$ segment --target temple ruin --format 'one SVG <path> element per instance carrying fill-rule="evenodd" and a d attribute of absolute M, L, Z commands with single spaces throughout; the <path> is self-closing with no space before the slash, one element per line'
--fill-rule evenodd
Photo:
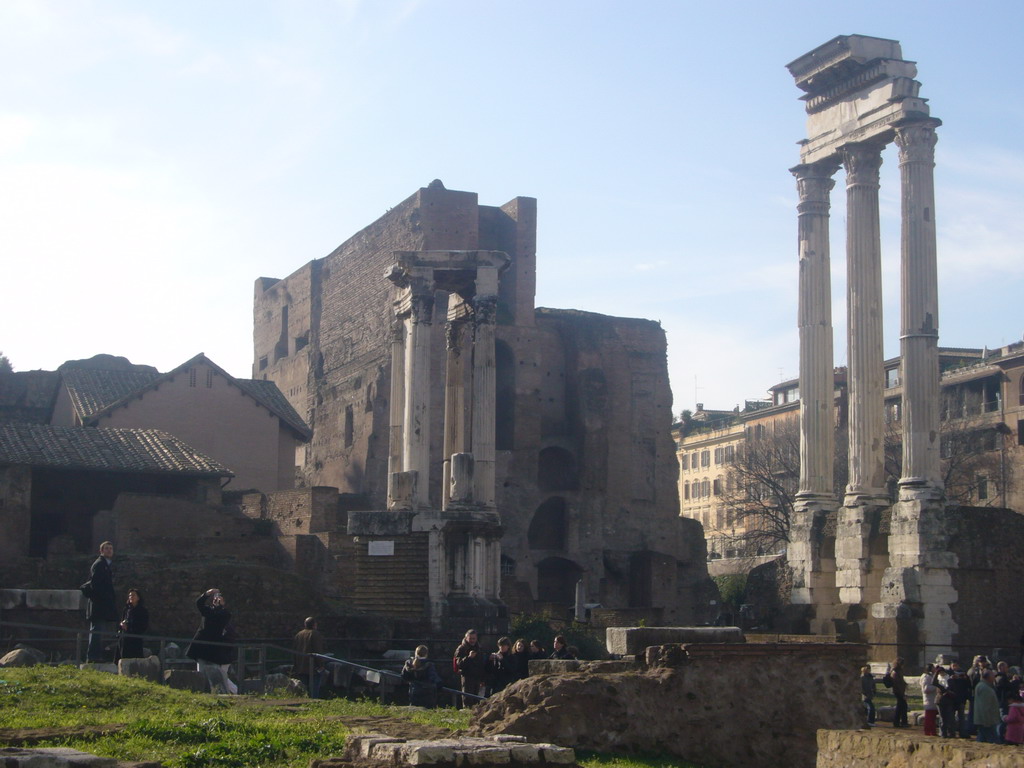
<path fill-rule="evenodd" d="M 898 41 L 844 34 L 787 65 L 806 101 L 808 137 L 801 142 L 801 162 L 793 170 L 799 194 L 800 479 L 788 557 L 793 573 L 792 603 L 804 607 L 811 632 L 838 632 L 876 644 L 879 654 L 901 654 L 914 664 L 943 653 L 1014 644 L 1021 628 L 998 616 L 982 616 L 974 602 L 1020 569 L 1019 558 L 996 558 L 978 540 L 1021 536 L 1020 518 L 1006 510 L 977 510 L 947 506 L 940 469 L 937 269 L 933 167 L 938 121 L 920 96 L 915 63 L 903 59 Z M 879 179 L 883 148 L 894 142 L 898 150 L 901 190 L 901 246 L 902 470 L 897 499 L 891 499 L 884 482 L 883 346 Z M 834 389 L 829 238 L 829 195 L 838 169 L 845 170 L 847 197 L 846 222 L 849 466 L 849 483 L 840 500 L 833 485 Z M 1019 590 L 1009 589 L 1017 606 Z M 1017 613 L 1004 604 L 999 613 Z"/>

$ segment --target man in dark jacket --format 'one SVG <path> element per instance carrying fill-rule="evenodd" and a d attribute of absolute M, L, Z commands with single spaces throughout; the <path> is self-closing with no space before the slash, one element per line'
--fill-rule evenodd
<path fill-rule="evenodd" d="M 81 587 L 88 600 L 86 617 L 90 625 L 90 632 L 86 657 L 89 662 L 102 662 L 106 660 L 104 652 L 104 643 L 110 641 L 114 636 L 119 617 L 114 588 L 112 563 L 115 549 L 110 541 L 104 541 L 99 547 L 99 556 L 92 564 L 90 570 L 90 580 Z"/>
<path fill-rule="evenodd" d="M 293 646 L 295 653 L 295 662 L 293 666 L 293 675 L 309 685 L 309 692 L 310 698 L 319 698 L 325 670 L 325 664 L 324 659 L 314 654 L 324 654 L 325 648 L 325 640 L 318 627 L 315 617 L 306 617 L 304 624 L 304 629 L 296 634 L 293 641 Z"/>

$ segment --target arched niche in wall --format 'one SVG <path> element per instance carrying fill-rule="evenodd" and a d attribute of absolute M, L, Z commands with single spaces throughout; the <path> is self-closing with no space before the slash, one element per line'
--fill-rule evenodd
<path fill-rule="evenodd" d="M 531 549 L 562 550 L 566 549 L 568 520 L 566 500 L 561 497 L 550 497 L 537 507 L 533 515 L 528 532 L 528 544 Z"/>
<path fill-rule="evenodd" d="M 579 486 L 578 470 L 575 458 L 569 450 L 556 446 L 550 446 L 541 450 L 538 456 L 538 487 L 545 492 L 568 491 L 578 490 Z"/>
<path fill-rule="evenodd" d="M 540 562 L 537 567 L 537 601 L 544 603 L 558 603 L 568 606 L 574 605 L 576 585 L 583 574 L 583 569 L 573 561 L 559 557 L 550 557 Z"/>
<path fill-rule="evenodd" d="M 495 343 L 496 370 L 495 449 L 500 450 L 512 450 L 514 446 L 515 424 L 515 361 L 513 352 L 509 345 L 498 339 Z"/>

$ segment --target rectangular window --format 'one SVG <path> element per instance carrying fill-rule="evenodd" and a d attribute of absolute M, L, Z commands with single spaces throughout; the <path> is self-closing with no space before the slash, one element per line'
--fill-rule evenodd
<path fill-rule="evenodd" d="M 714 449 L 714 462 L 717 466 L 723 462 L 723 449 L 721 447 Z"/>
<path fill-rule="evenodd" d="M 885 375 L 885 388 L 891 388 L 899 386 L 901 382 L 899 375 L 899 367 L 895 367 L 886 370 Z"/>
<path fill-rule="evenodd" d="M 979 500 L 987 500 L 989 496 L 988 480 L 987 477 L 982 476 L 978 476 L 976 480 L 977 484 L 977 494 Z"/>
<path fill-rule="evenodd" d="M 705 450 L 701 452 L 701 467 L 710 467 L 710 450 Z"/>
<path fill-rule="evenodd" d="M 268 366 L 268 357 L 266 356 L 259 357 L 258 368 L 261 371 L 265 370 Z"/>
<path fill-rule="evenodd" d="M 733 463 L 735 456 L 735 447 L 730 445 L 725 447 L 725 451 L 724 458 L 725 463 Z"/>
<path fill-rule="evenodd" d="M 212 388 L 213 384 L 214 375 L 214 371 L 208 367 L 206 370 L 206 388 Z"/>
<path fill-rule="evenodd" d="M 722 481 L 720 478 L 716 478 L 713 482 L 713 495 L 722 495 Z"/>
<path fill-rule="evenodd" d="M 196 388 L 196 370 L 194 367 L 189 369 L 189 388 Z"/>
<path fill-rule="evenodd" d="M 345 407 L 344 436 L 344 441 L 345 447 L 352 447 L 354 440 L 354 420 L 353 407 L 349 405 Z"/>
<path fill-rule="evenodd" d="M 687 481 L 684 486 L 684 499 L 690 499 L 690 485 Z"/>
<path fill-rule="evenodd" d="M 683 454 L 680 458 L 681 466 L 681 470 L 685 471 L 689 469 L 689 454 Z"/>

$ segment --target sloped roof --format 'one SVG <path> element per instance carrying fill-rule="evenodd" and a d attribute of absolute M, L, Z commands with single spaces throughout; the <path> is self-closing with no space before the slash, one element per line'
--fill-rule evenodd
<path fill-rule="evenodd" d="M 311 439 L 312 431 L 283 394 L 275 382 L 255 379 L 234 379 L 234 382 L 251 396 L 277 415 L 297 432 L 307 439 Z"/>
<path fill-rule="evenodd" d="M 20 422 L 44 424 L 49 423 L 53 406 L 60 384 L 60 375 L 54 371 L 35 370 L 35 371 L 0 373 L 0 422 Z"/>
<path fill-rule="evenodd" d="M 225 378 L 274 414 L 306 441 L 312 437 L 312 431 L 287 400 L 273 381 L 237 379 L 201 353 L 163 375 L 154 371 L 90 369 L 71 367 L 62 368 L 61 372 L 76 410 L 83 423 L 95 423 L 100 416 L 105 415 L 184 370 L 202 362 L 210 366 Z"/>
<path fill-rule="evenodd" d="M 61 368 L 60 372 L 77 414 L 84 423 L 100 412 L 112 405 L 126 399 L 162 377 L 159 373 L 147 371 L 90 369 L 68 366 Z"/>
<path fill-rule="evenodd" d="M 142 473 L 169 473 L 190 476 L 233 477 L 234 473 L 223 465 L 162 430 L 54 426 L 29 424 L 0 424 L 0 464 L 69 469 Z"/>

